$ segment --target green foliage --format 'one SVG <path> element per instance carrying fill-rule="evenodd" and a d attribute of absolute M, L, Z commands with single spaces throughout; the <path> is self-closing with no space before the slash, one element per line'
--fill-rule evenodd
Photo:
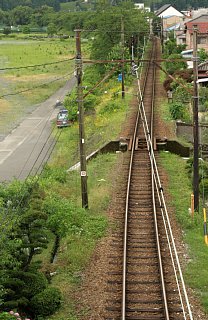
<path fill-rule="evenodd" d="M 91 93 L 92 94 L 90 94 L 85 98 L 84 103 L 84 109 L 87 111 L 93 110 L 97 107 L 96 106 L 98 100 L 97 96 Z"/>
<path fill-rule="evenodd" d="M 65 183 L 67 179 L 67 171 L 64 169 L 66 168 L 56 167 L 53 168 L 48 165 L 47 164 L 44 168 L 42 175 L 42 178 L 48 180 L 52 181 L 51 182 L 55 181 L 61 183 Z"/>
<path fill-rule="evenodd" d="M 185 108 L 183 104 L 177 103 L 171 103 L 170 106 L 170 111 L 171 115 L 174 120 L 181 119 L 181 121 L 184 117 L 184 108 Z"/>
<path fill-rule="evenodd" d="M 30 18 L 32 14 L 33 10 L 33 9 L 27 6 L 20 6 L 22 5 L 18 6 L 12 10 L 11 9 L 10 16 L 10 20 L 12 25 L 28 25 L 30 22 Z"/>
<path fill-rule="evenodd" d="M 152 27 L 154 35 L 159 36 L 160 38 L 162 25 L 161 21 L 162 21 L 160 17 L 154 16 L 152 20 Z"/>
<path fill-rule="evenodd" d="M 200 87 L 199 92 L 199 111 L 203 112 L 208 110 L 208 88 L 206 87 Z"/>
<path fill-rule="evenodd" d="M 111 100 L 101 109 L 100 114 L 103 114 L 115 112 L 119 110 L 124 109 L 125 105 L 125 103 L 120 101 L 121 100 Z"/>
<path fill-rule="evenodd" d="M 29 26 L 25 26 L 22 28 L 22 32 L 25 34 L 29 34 L 30 32 L 30 27 Z"/>
<path fill-rule="evenodd" d="M 48 316 L 52 314 L 60 307 L 61 303 L 61 295 L 60 291 L 56 288 L 51 287 L 46 289 L 40 293 L 34 296 L 31 301 L 31 311 L 35 316 L 36 317 L 42 316 L 44 317 Z"/>
<path fill-rule="evenodd" d="M 191 83 L 187 83 L 186 81 L 182 79 L 178 79 L 179 83 L 175 81 L 174 80 L 171 84 L 171 88 L 173 91 L 173 97 L 174 101 L 179 102 L 177 103 L 182 103 L 186 104 L 190 102 L 191 102 L 192 95 L 191 92 L 193 89 L 193 87 Z"/>
<path fill-rule="evenodd" d="M 125 26 L 125 46 L 130 52 L 131 44 L 131 38 L 133 35 L 135 47 L 135 54 L 139 53 L 138 52 L 138 47 L 141 43 L 138 43 L 138 37 L 136 37 L 135 30 L 140 33 L 143 40 L 142 32 L 146 32 L 149 28 L 146 17 L 147 14 L 141 11 L 134 9 L 133 3 L 129 2 L 119 4 L 118 6 L 111 6 L 105 3 L 105 5 L 100 4 L 97 14 L 92 15 L 85 23 L 86 28 L 93 28 L 97 30 L 94 35 L 94 39 L 91 46 L 91 57 L 94 59 L 105 59 L 111 55 L 116 56 L 119 52 L 114 48 L 118 48 L 121 40 L 120 36 L 121 26 L 121 18 Z M 98 68 L 102 72 L 106 71 L 104 66 L 103 66 Z M 120 59 L 122 55 L 122 50 L 120 50 Z M 107 24 L 107 28 L 106 33 L 102 31 L 106 29 Z"/>
<path fill-rule="evenodd" d="M 46 224 L 47 216 L 42 210 L 42 205 L 44 194 L 42 194 L 38 186 L 36 186 L 33 191 L 29 204 L 28 210 L 25 211 L 21 216 L 18 228 L 17 227 L 16 237 L 21 239 L 22 243 L 22 251 L 18 252 L 19 260 L 22 261 L 22 268 L 27 271 L 32 261 L 33 256 L 41 253 L 43 249 L 47 247 L 48 240 L 47 239 L 47 235 Z"/>
<path fill-rule="evenodd" d="M 13 182 L 7 185 L 1 184 L 0 185 L 0 197 L 1 201 L 0 202 L 4 204 L 4 206 L 11 208 L 14 210 L 14 208 L 19 207 L 19 208 L 24 207 L 28 200 L 31 193 L 31 192 L 33 185 L 30 181 L 25 182 L 17 181 L 19 180 L 14 180 Z"/>
<path fill-rule="evenodd" d="M 198 56 L 200 60 L 201 63 L 207 60 L 208 60 L 208 55 L 207 51 L 203 48 L 200 48 L 198 51 Z"/>
<path fill-rule="evenodd" d="M 64 100 L 64 106 L 68 111 L 68 116 L 70 121 L 76 121 L 78 118 L 78 113 L 77 115 L 78 109 L 78 105 L 76 101 L 77 100 L 76 97 L 76 93 L 74 92 L 69 96 L 71 97 L 67 96 Z"/>
<path fill-rule="evenodd" d="M 79 234 L 84 229 L 82 229 L 84 221 L 87 215 L 85 210 L 76 206 L 72 201 L 63 198 L 56 194 L 53 193 L 45 199 L 44 204 L 44 209 L 48 216 L 47 225 L 51 231 L 58 235 L 62 237 L 66 236 L 67 233 L 71 232 Z"/>
<path fill-rule="evenodd" d="M 44 274 L 39 272 L 33 272 L 35 273 L 29 272 L 18 272 L 19 277 L 24 281 L 24 288 L 22 293 L 28 298 L 31 298 L 45 289 L 48 285 L 48 281 Z"/>
<path fill-rule="evenodd" d="M 180 70 L 187 69 L 187 65 L 185 61 L 173 61 L 175 62 L 169 61 L 165 61 L 164 64 L 166 69 L 169 74 L 173 74 L 175 71 Z M 182 56 L 180 54 L 174 53 L 168 56 L 169 59 L 182 59 Z"/>
<path fill-rule="evenodd" d="M 182 10 L 186 10 L 190 8 L 196 9 L 205 7 L 206 9 L 207 5 L 207 0 L 189 0 L 189 2 L 188 2 L 185 0 L 174 0 L 174 2 L 171 1 L 171 4 L 175 6 L 173 7 L 180 11 Z M 159 2 L 156 2 L 159 6 L 160 7 L 167 4 L 167 2 L 166 0 L 162 0 L 158 3 Z"/>
<path fill-rule="evenodd" d="M 101 76 L 99 70 L 96 65 L 95 65 L 87 67 L 84 71 L 83 80 L 84 86 L 87 86 L 86 90 L 88 90 L 90 89 L 97 83 Z"/>
<path fill-rule="evenodd" d="M 47 27 L 47 32 L 49 36 L 54 36 L 52 35 L 57 34 L 57 28 L 55 24 L 56 23 L 49 23 Z"/>
<path fill-rule="evenodd" d="M 177 45 L 176 40 L 174 37 L 174 33 L 170 33 L 169 36 L 169 40 L 166 41 L 164 47 L 164 57 L 166 58 L 170 58 L 171 55 L 176 54 L 180 54 L 184 49 L 185 51 L 186 45 Z M 182 58 L 181 55 L 180 58 Z"/>
<path fill-rule="evenodd" d="M 206 161 L 200 160 L 199 163 L 199 188 L 200 194 L 205 196 L 205 199 L 208 199 L 208 164 Z M 194 161 L 192 157 L 191 158 L 187 160 L 186 168 L 190 181 L 194 181 L 193 180 Z"/>
<path fill-rule="evenodd" d="M 14 316 L 11 315 L 7 312 L 0 312 L 0 320 L 14 320 L 15 319 Z"/>
<path fill-rule="evenodd" d="M 183 273 L 186 284 L 196 292 L 200 299 L 207 313 L 208 310 L 208 301 L 207 288 L 208 284 L 207 269 L 207 247 L 204 243 L 203 228 L 203 216 L 202 212 L 196 213 L 193 219 L 188 212 L 190 205 L 190 199 L 192 191 L 192 187 L 186 171 L 185 169 L 186 163 L 182 158 L 169 153 L 162 153 L 161 156 L 163 165 L 168 173 L 169 185 L 169 189 L 172 200 L 172 204 L 175 208 L 175 214 L 180 223 L 183 230 L 183 240 L 188 248 L 189 262 L 185 267 Z"/>
<path fill-rule="evenodd" d="M 58 0 L 17 0 L 11 0 L 9 1 L 1 1 L 0 4 L 0 8 L 3 10 L 10 10 L 19 6 L 28 6 L 36 8 L 40 8 L 45 5 L 47 5 L 54 8 L 55 10 L 59 10 L 60 8 L 60 1 Z"/>
<path fill-rule="evenodd" d="M 3 34 L 8 35 L 12 32 L 11 31 L 10 27 L 5 27 L 3 30 Z"/>

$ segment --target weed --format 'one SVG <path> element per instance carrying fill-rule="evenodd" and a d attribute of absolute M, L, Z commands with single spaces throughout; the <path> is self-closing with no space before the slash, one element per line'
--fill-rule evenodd
<path fill-rule="evenodd" d="M 202 214 L 196 213 L 194 219 L 192 219 L 189 213 L 190 201 L 190 196 L 192 192 L 191 183 L 187 173 L 186 162 L 178 156 L 168 153 L 161 153 L 161 157 L 160 157 L 162 164 L 168 172 L 169 178 L 169 191 L 172 197 L 173 204 L 175 208 L 176 216 L 184 231 L 184 240 L 188 246 L 188 250 L 189 258 L 185 267 L 184 273 L 187 284 L 197 292 L 199 297 L 206 312 L 208 312 L 208 298 L 207 289 L 208 285 L 207 268 L 207 248 L 204 243 L 203 234 L 203 221 Z"/>

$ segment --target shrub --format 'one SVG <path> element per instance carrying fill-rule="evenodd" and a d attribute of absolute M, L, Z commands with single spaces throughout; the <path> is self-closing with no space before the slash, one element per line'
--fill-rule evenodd
<path fill-rule="evenodd" d="M 60 168 L 56 167 L 56 168 L 49 167 L 47 164 L 44 168 L 44 170 L 42 176 L 45 179 L 52 179 L 56 181 L 61 183 L 65 183 L 67 178 L 67 172 L 64 168 Z"/>
<path fill-rule="evenodd" d="M 61 301 L 61 295 L 60 291 L 56 288 L 51 287 L 46 289 L 40 293 L 34 296 L 31 300 L 31 311 L 35 317 L 39 316 L 43 316 L 43 317 L 51 315 L 60 307 Z"/>
<path fill-rule="evenodd" d="M 89 94 L 84 100 L 84 107 L 86 111 L 93 110 L 95 109 L 97 102 L 97 97 L 93 94 Z"/>
<path fill-rule="evenodd" d="M 121 101 L 117 100 L 119 101 L 112 101 L 112 100 L 108 102 L 105 106 L 100 112 L 102 114 L 108 113 L 115 112 L 119 109 L 123 108 L 124 105 L 123 105 Z"/>
<path fill-rule="evenodd" d="M 9 314 L 10 313 L 5 312 L 1 312 L 0 315 L 0 320 L 14 320 L 15 319 L 14 316 Z"/>
<path fill-rule="evenodd" d="M 22 273 L 21 279 L 24 280 L 25 284 L 23 291 L 24 295 L 29 298 L 32 297 L 41 292 L 47 287 L 48 283 L 48 281 L 44 274 L 39 272 L 35 273 L 23 272 L 25 273 Z"/>
<path fill-rule="evenodd" d="M 171 61 L 166 61 L 165 64 L 166 69 L 169 74 L 173 74 L 174 72 L 178 70 L 187 69 L 187 65 L 186 62 L 182 61 L 175 61 L 174 63 Z M 179 54 L 172 54 L 167 58 L 172 59 L 182 59 L 181 55 Z"/>
<path fill-rule="evenodd" d="M 77 99 L 75 92 L 74 92 L 70 95 L 72 96 L 67 96 L 64 101 L 64 107 L 68 110 L 68 114 L 69 120 L 74 121 L 76 121 L 78 117 L 77 112 L 78 112 Z"/>
<path fill-rule="evenodd" d="M 184 117 L 185 112 L 185 108 L 183 104 L 179 103 L 174 103 L 170 104 L 170 111 L 171 115 L 174 120 L 181 119 L 181 121 Z"/>

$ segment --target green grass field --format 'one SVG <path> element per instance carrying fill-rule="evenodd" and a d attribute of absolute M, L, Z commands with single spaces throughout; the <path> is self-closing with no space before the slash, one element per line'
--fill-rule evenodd
<path fill-rule="evenodd" d="M 0 68 L 9 68 L 18 67 L 16 69 L 1 71 L 1 83 L 0 94 L 1 98 L 0 121 L 0 133 L 8 132 L 12 127 L 26 112 L 30 111 L 32 106 L 45 100 L 53 94 L 57 90 L 64 85 L 67 80 L 72 76 L 74 68 L 74 61 L 68 61 L 60 63 L 56 63 L 65 60 L 73 58 L 75 54 L 75 39 L 68 39 L 64 40 L 56 39 L 30 40 L 25 40 L 20 38 L 19 34 L 17 39 L 6 38 L 0 42 Z M 32 66 L 34 65 L 42 65 L 41 67 L 36 66 L 28 68 L 20 68 L 27 66 Z M 55 63 L 51 65 L 44 65 L 48 63 Z"/>

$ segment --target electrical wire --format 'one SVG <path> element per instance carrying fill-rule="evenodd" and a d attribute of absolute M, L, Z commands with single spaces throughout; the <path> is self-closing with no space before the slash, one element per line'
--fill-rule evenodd
<path fill-rule="evenodd" d="M 20 173 L 19 174 L 17 179 L 19 179 L 21 176 L 23 172 L 26 167 L 26 166 L 30 159 L 35 149 L 38 144 L 43 133 L 50 118 L 54 111 L 53 109 L 50 114 L 48 116 L 46 120 L 45 124 L 42 129 L 35 144 L 32 149 L 23 167 L 22 168 Z M 53 133 L 55 127 L 54 127 L 50 135 Z M 31 170 L 30 171 L 29 176 L 31 172 L 35 164 L 34 164 Z"/>
<path fill-rule="evenodd" d="M 66 59 L 54 62 L 49 63 L 45 63 L 41 64 L 31 65 L 16 67 L 12 67 L 0 68 L 0 71 L 13 70 L 17 70 L 31 68 L 39 67 L 49 65 L 59 64 L 62 63 L 74 60 L 76 58 L 74 57 L 72 58 Z"/>
<path fill-rule="evenodd" d="M 46 146 L 54 131 L 55 131 L 55 126 L 52 131 L 51 131 L 49 136 L 48 136 L 41 149 L 32 167 L 29 172 L 28 177 L 30 176 L 41 155 L 42 155 L 42 153 Z M 37 174 L 37 173 L 42 165 L 45 159 L 45 155 L 43 159 L 44 160 L 42 160 L 40 165 L 37 170 L 35 174 Z M 57 133 L 56 134 L 57 136 Z"/>
<path fill-rule="evenodd" d="M 52 134 L 54 130 L 55 129 L 53 129 L 50 134 L 40 152 L 28 175 L 26 179 L 25 178 L 25 182 L 29 181 L 30 175 L 42 152 L 45 146 Z M 33 184 L 37 183 L 37 182 L 39 179 L 40 178 L 36 176 L 38 171 L 39 171 L 43 164 L 48 153 L 48 151 L 45 156 L 43 158 L 36 172 L 36 174 L 32 179 L 30 183 Z M 55 140 L 57 133 L 51 145 L 54 145 L 48 157 L 49 158 L 54 149 L 55 145 L 56 145 L 59 138 L 60 138 L 61 133 L 60 131 L 58 138 Z M 11 215 L 4 225 L 4 230 L 1 231 L 5 231 L 9 223 L 14 216 L 15 215 L 15 211 L 12 218 Z M 27 194 L 23 194 L 23 195 L 20 200 L 17 207 L 15 208 L 19 209 L 21 206 L 21 205 L 23 202 L 26 195 Z M 21 172 L 25 169 L 23 168 Z M 12 222 L 15 223 L 16 221 Z M 49 149 L 50 151 L 50 146 Z M 54 140 L 55 142 L 54 144 Z M 46 127 L 46 124 L 45 125 Z M 40 136 L 39 137 L 40 139 Z"/>
<path fill-rule="evenodd" d="M 61 129 L 60 132 L 57 132 L 55 137 L 47 151 L 44 158 L 38 168 L 36 172 L 36 174 L 40 171 L 41 167 L 43 170 L 43 163 L 47 163 L 49 160 L 54 150 L 56 145 L 57 145 L 57 141 L 58 142 L 63 131 Z M 44 171 L 42 170 L 41 169 L 41 174 L 38 175 L 37 181 L 39 180 L 41 176 Z M 52 145 L 52 149 L 51 147 Z"/>
<path fill-rule="evenodd" d="M 82 29 L 81 32 L 90 32 L 94 33 L 92 32 L 103 33 L 101 34 L 106 33 L 119 33 L 117 34 L 124 33 L 120 30 L 115 30 L 109 29 L 111 30 L 101 29 L 97 30 L 99 29 L 90 30 L 92 29 Z M 132 30 L 128 31 L 126 30 L 125 29 L 124 34 L 143 34 L 141 35 L 145 34 L 149 34 L 149 30 L 140 31 Z"/>
<path fill-rule="evenodd" d="M 36 174 L 39 172 L 40 168 L 42 168 L 46 158 L 47 156 L 47 162 L 50 157 L 57 143 L 60 138 L 62 132 L 60 132 L 58 136 L 58 133 L 57 133 L 51 144 L 52 147 L 50 151 L 50 146 L 48 149 L 39 166 L 36 171 L 36 172 L 31 181 L 31 184 L 36 183 L 39 179 L 40 177 L 41 176 Z M 28 181 L 33 170 L 45 147 L 51 136 L 54 130 L 53 129 L 42 147 L 38 155 L 38 156 L 25 180 L 26 181 Z M 112 70 L 105 75 L 102 80 L 97 83 L 85 96 L 92 92 L 102 83 L 110 76 L 114 73 L 117 68 L 117 66 L 113 68 L 112 69 Z M 18 207 L 20 208 L 23 201 L 25 197 L 25 193 L 20 200 L 19 203 Z M 27 165 L 25 164 L 21 171 L 20 175 L 19 176 L 21 175 L 23 171 L 26 166 Z M 9 220 L 8 222 L 12 221 L 11 220 L 11 216 Z M 29 158 L 28 158 L 26 162 L 27 163 L 29 160 Z M 67 75 L 63 77 L 65 77 L 69 75 L 68 73 Z M 30 158 L 32 153 L 31 153 L 29 157 Z M 54 82 L 54 81 L 55 80 L 51 81 Z M 34 150 L 33 148 L 32 152 Z M 63 78 L 62 76 L 61 79 Z"/>
<path fill-rule="evenodd" d="M 52 80 L 39 85 L 35 86 L 31 88 L 26 89 L 18 91 L 5 94 L 0 96 L 0 100 L 1 99 L 5 97 L 17 95 L 23 93 L 34 90 L 35 89 L 45 86 L 47 86 L 47 85 L 63 79 L 74 73 L 74 71 L 72 72 L 67 74 L 63 76 Z"/>
<path fill-rule="evenodd" d="M 14 222 L 13 220 L 16 214 L 16 212 L 13 212 L 13 215 L 9 217 L 4 225 L 4 229 L 1 230 L 1 234 L 4 234 L 6 232 L 6 228 L 11 221 L 12 221 L 12 222 L 13 226 L 17 221 L 18 217 L 17 216 Z M 30 180 L 31 185 L 35 185 L 38 181 L 41 175 L 37 176 L 37 173 L 45 160 L 47 153 L 46 154 L 38 168 L 35 175 L 34 176 L 31 181 Z M 16 209 L 20 209 L 24 199 L 26 195 L 27 194 L 23 194 L 20 200 Z M 48 158 L 49 158 L 59 138 L 60 138 L 61 133 L 60 131 L 58 138 L 55 143 L 52 149 Z M 26 179 L 25 178 L 25 182 L 29 181 L 30 176 L 28 175 Z M 55 141 L 54 139 L 53 143 Z M 6 217 L 8 218 L 7 215 Z M 1 236 L 0 239 L 2 238 Z M 4 220 L 3 222 L 5 222 Z"/>

